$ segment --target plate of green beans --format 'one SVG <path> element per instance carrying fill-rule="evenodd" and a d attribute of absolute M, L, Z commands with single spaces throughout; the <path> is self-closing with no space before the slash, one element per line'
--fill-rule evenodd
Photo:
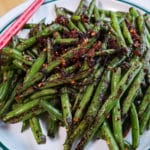
<path fill-rule="evenodd" d="M 46 1 L 44 3 L 17 35 L 13 37 L 8 45 L 1 50 L 0 55 L 0 141 L 11 150 L 82 150 L 96 150 L 100 149 L 107 150 L 148 150 L 150 143 L 150 16 L 139 9 L 120 2 L 109 0 L 78 0 L 74 1 L 64 0 Z M 15 9 L 2 18 L 4 26 L 0 26 L 1 32 L 7 28 L 18 16 L 24 5 L 17 7 L 19 13 L 15 13 Z M 12 20 L 8 23 L 7 18 L 12 16 Z"/>

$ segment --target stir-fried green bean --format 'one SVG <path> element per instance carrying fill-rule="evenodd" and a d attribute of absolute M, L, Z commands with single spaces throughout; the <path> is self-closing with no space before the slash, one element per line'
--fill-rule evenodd
<path fill-rule="evenodd" d="M 103 138 L 108 143 L 110 150 L 136 149 L 139 145 L 140 136 L 145 130 L 150 128 L 150 40 L 150 19 L 149 15 L 140 13 L 139 11 L 132 7 L 126 12 L 106 10 L 98 7 L 96 0 L 90 0 L 88 4 L 86 0 L 81 0 L 74 13 L 66 8 L 55 6 L 56 17 L 51 24 L 45 24 L 45 18 L 38 23 L 27 23 L 23 28 L 29 30 L 28 39 L 22 39 L 19 35 L 15 35 L 9 44 L 0 51 L 0 119 L 7 123 L 12 123 L 23 122 L 22 127 L 22 132 L 29 128 L 31 128 L 37 144 L 46 143 L 46 138 L 42 132 L 41 119 L 46 122 L 47 135 L 52 138 L 56 135 L 60 126 L 64 126 L 67 130 L 67 137 L 64 146 L 64 150 L 76 149 L 77 150 L 83 150 L 88 142 L 94 137 Z M 126 142 L 123 137 L 131 125 L 132 131 L 132 143 Z M 75 144 L 76 139 L 79 138 L 79 144 Z"/>

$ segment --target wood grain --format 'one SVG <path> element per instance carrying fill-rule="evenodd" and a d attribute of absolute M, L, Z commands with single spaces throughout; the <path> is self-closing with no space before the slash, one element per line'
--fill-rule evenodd
<path fill-rule="evenodd" d="M 4 15 L 6 13 L 13 8 L 24 2 L 26 0 L 0 0 L 0 16 Z"/>

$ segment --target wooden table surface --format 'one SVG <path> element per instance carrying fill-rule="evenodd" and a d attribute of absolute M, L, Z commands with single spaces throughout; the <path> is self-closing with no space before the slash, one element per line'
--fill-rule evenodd
<path fill-rule="evenodd" d="M 0 16 L 4 15 L 6 13 L 13 8 L 20 4 L 24 2 L 26 0 L 0 0 Z"/>

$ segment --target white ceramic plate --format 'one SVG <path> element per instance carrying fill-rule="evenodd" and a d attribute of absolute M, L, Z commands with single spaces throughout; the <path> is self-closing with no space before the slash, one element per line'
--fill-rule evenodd
<path fill-rule="evenodd" d="M 55 139 L 51 139 L 47 137 L 47 141 L 46 144 L 38 145 L 36 143 L 30 129 L 23 133 L 20 132 L 21 128 L 21 123 L 11 125 L 7 125 L 0 122 L 0 142 L 1 142 L 5 145 L 11 150 L 63 150 L 63 144 L 65 140 L 66 134 L 65 130 L 64 128 L 60 128 L 59 132 L 56 138 Z M 61 0 L 50 2 L 53 0 L 47 0 L 40 8 L 32 17 L 29 21 L 29 22 L 33 23 L 38 22 L 42 19 L 46 17 L 46 23 L 48 23 L 55 19 L 54 6 L 55 5 L 65 7 L 73 11 L 77 8 L 78 5 L 80 0 Z M 27 7 L 34 0 L 27 0 L 26 2 L 10 11 L 5 16 L 1 17 L 0 22 L 0 33 L 2 33 Z M 132 6 L 130 5 L 112 0 L 97 0 L 97 5 L 102 8 L 115 11 L 118 10 L 124 11 L 128 11 L 128 8 Z M 148 150 L 148 145 L 150 148 L 150 131 L 146 131 L 142 137 L 141 135 L 140 145 L 138 149 L 139 150 Z M 106 144 L 103 140 L 99 140 L 94 143 L 95 144 L 90 144 L 87 149 L 88 150 L 108 150 L 108 148 Z M 130 133 L 127 138 L 131 142 L 131 138 Z M 46 131 L 44 127 L 43 125 L 43 129 L 46 134 Z"/>

